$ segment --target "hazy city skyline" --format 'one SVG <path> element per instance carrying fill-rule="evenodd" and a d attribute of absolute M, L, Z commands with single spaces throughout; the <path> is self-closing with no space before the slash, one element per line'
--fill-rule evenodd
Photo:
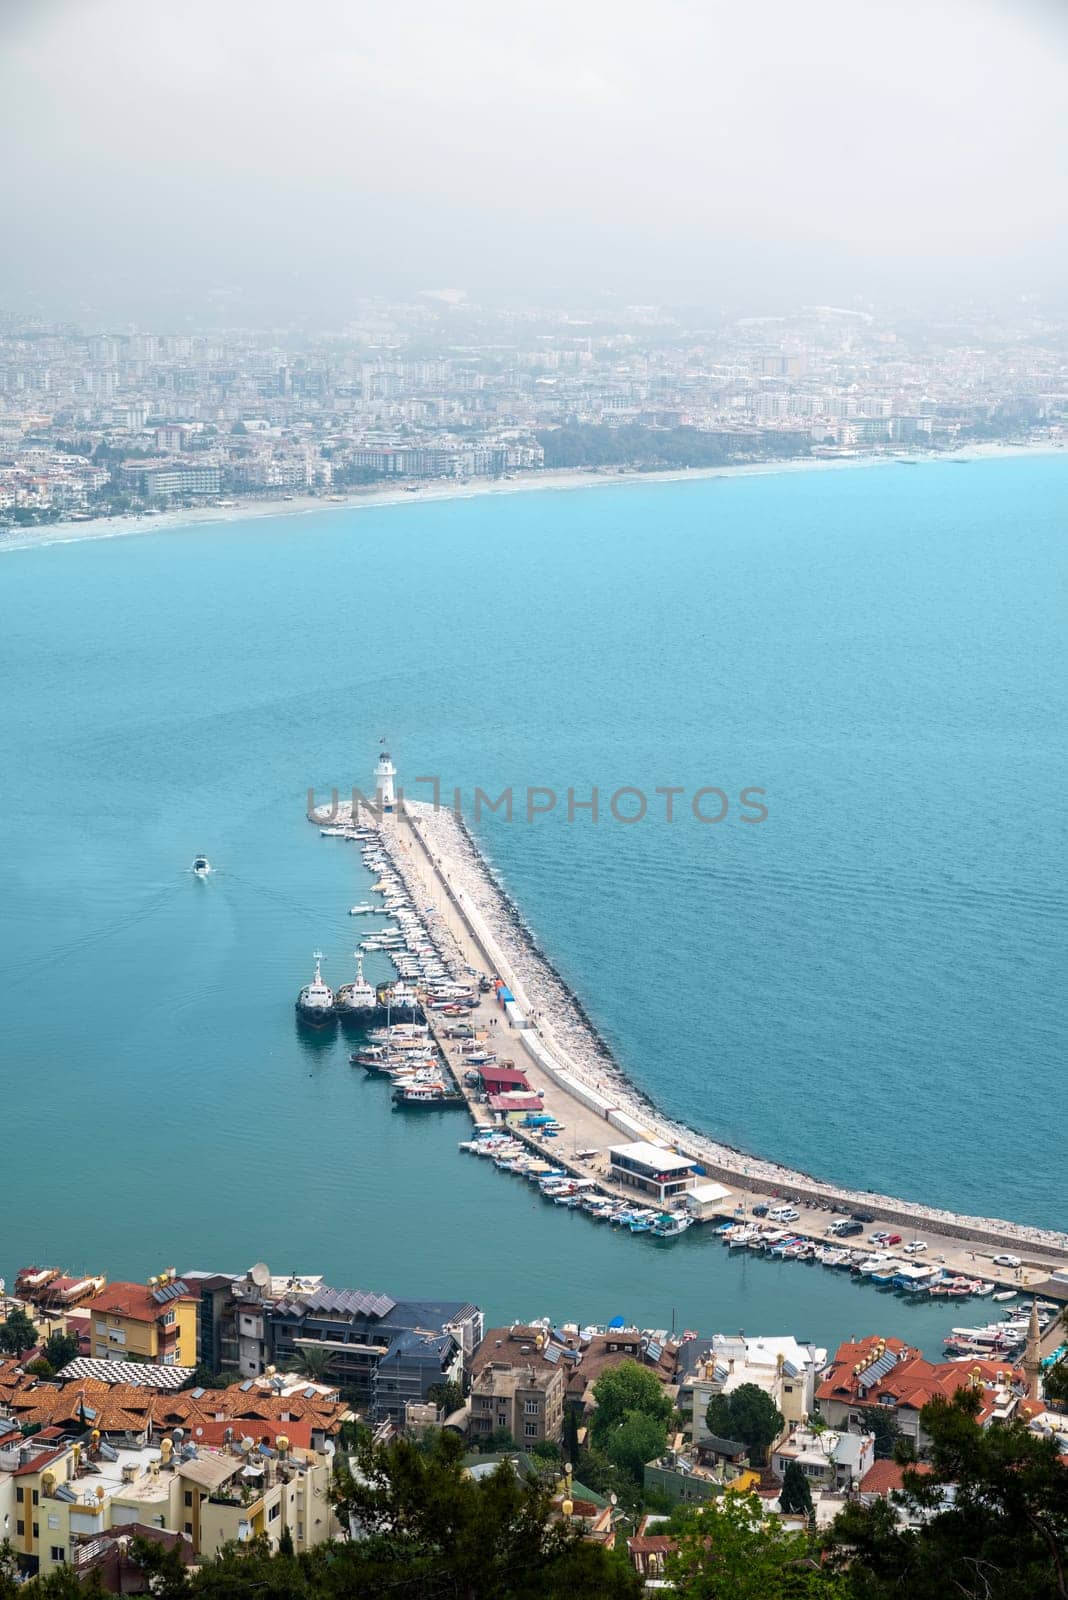
<path fill-rule="evenodd" d="M 46 0 L 0 7 L 0 136 L 9 154 L 0 182 L 7 236 L 0 303 L 44 316 L 155 318 L 158 325 L 300 316 L 323 325 L 343 319 L 359 296 L 455 286 L 483 300 L 580 301 L 612 296 L 774 309 L 799 299 L 888 294 L 901 300 L 1057 294 L 1065 260 L 1063 83 L 1068 13 L 1045 0 L 864 6 L 826 0 L 802 9 L 778 0 L 752 11 L 716 4 L 494 6 L 469 0 L 456 13 L 427 5 L 247 4 L 148 11 L 128 0 Z"/>

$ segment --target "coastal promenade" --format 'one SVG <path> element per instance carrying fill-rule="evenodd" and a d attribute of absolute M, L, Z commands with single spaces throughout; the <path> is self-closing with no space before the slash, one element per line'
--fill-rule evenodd
<path fill-rule="evenodd" d="M 667 1119 L 628 1082 L 574 996 L 536 946 L 519 913 L 492 874 L 462 822 L 449 810 L 405 799 L 402 811 L 381 821 L 382 839 L 412 889 L 440 912 L 458 956 L 467 965 L 503 978 L 518 1007 L 509 1020 L 493 1001 L 483 1000 L 475 1023 L 496 1034 L 497 1053 L 513 1053 L 568 1133 L 552 1153 L 589 1174 L 605 1182 L 610 1144 L 642 1139 L 674 1149 L 696 1161 L 706 1174 L 741 1192 L 739 1209 L 785 1197 L 854 1210 L 923 1235 L 931 1250 L 946 1254 L 947 1263 L 975 1273 L 980 1256 L 983 1276 L 1014 1287 L 1037 1287 L 1068 1262 L 1068 1235 L 1001 1219 L 971 1217 L 893 1197 L 845 1188 L 735 1149 Z M 988 1258 L 994 1252 L 1020 1255 L 1021 1269 L 995 1269 Z M 1068 1288 L 1048 1285 L 1058 1298 L 1068 1298 Z M 814 1217 L 807 1231 L 821 1238 Z M 595 1153 L 575 1163 L 576 1151 Z"/>

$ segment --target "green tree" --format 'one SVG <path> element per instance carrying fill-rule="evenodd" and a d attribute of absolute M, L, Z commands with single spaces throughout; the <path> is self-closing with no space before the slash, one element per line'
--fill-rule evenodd
<path fill-rule="evenodd" d="M 16 1308 L 0 1326 L 0 1350 L 20 1358 L 24 1351 L 31 1349 L 37 1344 L 39 1336 L 38 1331 L 24 1310 Z"/>
<path fill-rule="evenodd" d="M 667 1575 L 679 1600 L 844 1600 L 850 1591 L 844 1577 L 821 1570 L 815 1545 L 808 1534 L 792 1533 L 774 1518 L 767 1519 L 758 1496 L 725 1493 L 705 1509 L 694 1510 L 683 1521 L 676 1553 L 668 1558 Z"/>
<path fill-rule="evenodd" d="M 575 1408 L 569 1404 L 565 1406 L 562 1448 L 564 1459 L 574 1464 L 579 1460 L 579 1433 L 578 1416 Z"/>
<path fill-rule="evenodd" d="M 946 1595 L 981 1596 L 996 1600 L 1068 1600 L 1064 1553 L 1068 1546 L 1068 1477 L 1054 1438 L 1037 1436 L 1021 1420 L 978 1424 L 979 1397 L 971 1390 L 959 1390 L 950 1401 L 940 1396 L 921 1410 L 921 1425 L 930 1443 L 924 1472 L 906 1467 L 900 1500 L 915 1511 L 917 1526 L 901 1527 L 893 1507 L 878 1501 L 873 1507 L 849 1506 L 836 1519 L 827 1541 L 832 1564 L 853 1574 L 854 1592 L 866 1600 L 887 1600 L 907 1592 L 910 1600 L 945 1600 Z"/>
<path fill-rule="evenodd" d="M 550 1439 L 540 1439 L 530 1446 L 530 1454 L 549 1463 L 556 1464 L 562 1461 L 560 1446 Z"/>
<path fill-rule="evenodd" d="M 171 1600 L 183 1594 L 187 1586 L 187 1569 L 177 1546 L 169 1546 L 136 1535 L 131 1542 L 130 1553 L 133 1560 L 145 1575 L 151 1593 L 159 1600 Z"/>
<path fill-rule="evenodd" d="M 600 1448 L 605 1448 L 607 1440 L 628 1413 L 640 1412 L 663 1424 L 665 1430 L 672 1413 L 672 1404 L 655 1372 L 629 1359 L 603 1372 L 592 1388 L 596 1406 L 590 1428 L 591 1443 Z"/>
<path fill-rule="evenodd" d="M 451 1380 L 431 1386 L 428 1392 L 428 1397 L 446 1417 L 458 1409 L 464 1404 L 464 1395 L 462 1385 L 455 1381 Z"/>
<path fill-rule="evenodd" d="M 217 1372 L 213 1370 L 210 1364 L 201 1361 L 193 1370 L 190 1376 L 182 1386 L 184 1390 L 199 1388 L 219 1390 L 241 1381 L 241 1375 L 238 1370 L 223 1368 Z"/>
<path fill-rule="evenodd" d="M 283 1530 L 279 1539 L 278 1552 L 280 1556 L 292 1557 L 295 1553 L 292 1535 L 287 1525 Z"/>
<path fill-rule="evenodd" d="M 1068 1405 L 1068 1351 L 1043 1371 L 1043 1390 L 1047 1400 L 1060 1407 Z M 1066 1340 L 1068 1340 L 1068 1309 L 1062 1315 L 1061 1324 Z"/>
<path fill-rule="evenodd" d="M 79 1356 L 79 1342 L 77 1336 L 69 1332 L 57 1331 L 49 1335 L 44 1345 L 43 1352 L 45 1358 L 56 1372 Z"/>
<path fill-rule="evenodd" d="M 627 1412 L 603 1443 L 605 1454 L 618 1471 L 640 1488 L 643 1482 L 645 1463 L 659 1459 L 664 1454 L 667 1443 L 667 1428 L 665 1423 L 646 1412 L 634 1410 Z"/>
<path fill-rule="evenodd" d="M 474 1479 L 463 1470 L 463 1444 L 455 1435 L 443 1431 L 434 1436 L 432 1452 L 419 1451 L 403 1436 L 386 1445 L 366 1444 L 358 1451 L 353 1472 L 345 1461 L 338 1465 L 334 1499 L 341 1521 L 360 1527 L 363 1538 L 335 1549 L 331 1565 L 336 1594 L 462 1597 L 466 1600 L 553 1600 L 565 1594 L 571 1600 L 628 1600 L 640 1592 L 636 1578 L 610 1559 L 608 1552 L 584 1541 L 572 1524 L 551 1520 L 551 1487 L 534 1475 L 523 1480 L 504 1462 L 493 1473 Z"/>
<path fill-rule="evenodd" d="M 215 1561 L 205 1564 L 189 1582 L 188 1592 L 193 1600 L 335 1600 L 340 1600 L 344 1590 L 331 1585 L 329 1562 L 338 1546 L 323 1547 L 295 1560 L 272 1552 L 265 1537 L 227 1546 Z M 354 1585 L 352 1591 L 353 1600 L 362 1600 L 365 1592 Z"/>
<path fill-rule="evenodd" d="M 712 1396 L 706 1411 L 706 1425 L 711 1433 L 746 1445 L 753 1466 L 765 1464 L 768 1448 L 783 1430 L 783 1418 L 769 1395 L 755 1384 L 747 1383 L 728 1393 Z"/>
<path fill-rule="evenodd" d="M 782 1490 L 780 1494 L 780 1506 L 783 1511 L 813 1517 L 814 1509 L 810 1485 L 805 1473 L 797 1461 L 790 1461 L 787 1466 L 784 1474 Z"/>
<path fill-rule="evenodd" d="M 874 1437 L 874 1453 L 876 1459 L 894 1459 L 895 1449 L 900 1437 L 900 1426 L 896 1412 L 893 1408 L 883 1407 L 867 1407 L 864 1413 L 863 1431 L 871 1433 Z"/>
<path fill-rule="evenodd" d="M 510 1430 L 504 1426 L 499 1426 L 483 1439 L 479 1440 L 479 1449 L 484 1453 L 492 1453 L 511 1452 L 517 1450 L 516 1442 Z"/>

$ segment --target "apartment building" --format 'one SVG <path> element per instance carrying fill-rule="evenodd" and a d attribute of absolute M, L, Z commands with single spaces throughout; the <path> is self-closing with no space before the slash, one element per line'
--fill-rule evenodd
<path fill-rule="evenodd" d="M 121 1282 L 112 1283 L 95 1296 L 88 1306 L 91 1353 L 97 1359 L 127 1361 L 133 1359 L 157 1364 L 195 1367 L 197 1360 L 197 1316 L 195 1299 L 183 1281 L 166 1277 L 150 1280 L 148 1284 Z"/>
<path fill-rule="evenodd" d="M 484 1437 L 501 1428 L 507 1428 L 519 1447 L 524 1448 L 542 1440 L 558 1443 L 562 1432 L 567 1384 L 565 1371 L 559 1367 L 538 1370 L 534 1366 L 516 1367 L 492 1361 L 477 1374 L 472 1384 L 470 1402 L 472 1438 Z"/>

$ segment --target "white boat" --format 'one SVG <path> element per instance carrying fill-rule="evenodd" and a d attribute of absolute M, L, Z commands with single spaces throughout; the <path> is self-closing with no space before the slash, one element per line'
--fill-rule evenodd
<path fill-rule="evenodd" d="M 192 874 L 202 879 L 207 877 L 212 871 L 211 865 L 207 857 L 203 855 L 199 855 L 194 858 L 191 869 Z"/>
<path fill-rule="evenodd" d="M 686 1231 L 693 1223 L 693 1217 L 678 1213 L 662 1214 L 653 1224 L 651 1230 L 656 1236 L 664 1238 L 676 1237 Z"/>
<path fill-rule="evenodd" d="M 367 903 L 361 903 L 350 908 L 349 915 L 361 915 L 373 913 L 381 908 Z"/>
<path fill-rule="evenodd" d="M 313 981 L 301 988 L 296 1004 L 298 1015 L 304 1020 L 315 1026 L 321 1026 L 335 1019 L 335 997 L 332 990 L 326 985 L 321 976 L 321 968 L 322 952 L 317 950 L 314 954 L 315 970 Z"/>
<path fill-rule="evenodd" d="M 342 1015 L 362 1015 L 375 1010 L 377 1003 L 375 988 L 364 978 L 362 966 L 362 955 L 356 951 L 356 974 L 354 982 L 341 988 L 338 993 L 337 1000 L 338 1007 Z"/>

